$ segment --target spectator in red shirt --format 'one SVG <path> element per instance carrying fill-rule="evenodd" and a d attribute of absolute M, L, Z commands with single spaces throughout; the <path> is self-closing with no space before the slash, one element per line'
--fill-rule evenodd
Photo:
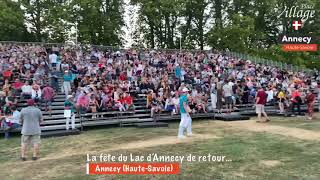
<path fill-rule="evenodd" d="M 267 98 L 267 94 L 266 93 L 262 87 L 258 87 L 258 89 L 256 97 L 256 112 L 258 115 L 258 121 L 256 122 L 262 122 L 261 119 L 261 113 L 263 114 L 266 119 L 267 120 L 263 122 L 269 122 L 270 120 L 267 115 L 264 109 L 264 107 L 266 103 Z"/>
<path fill-rule="evenodd" d="M 23 83 L 18 79 L 17 78 L 13 84 L 12 82 L 12 87 L 14 91 L 14 93 L 17 97 L 21 92 L 21 89 L 24 84 L 25 83 Z"/>
<path fill-rule="evenodd" d="M 128 109 L 133 110 L 134 110 L 133 99 L 130 95 L 131 94 L 124 93 L 123 96 L 122 101 L 123 99 L 123 104 L 126 110 L 130 110 Z"/>
<path fill-rule="evenodd" d="M 51 107 L 53 99 L 54 99 L 55 93 L 54 89 L 47 84 L 46 85 L 42 90 L 42 98 L 45 105 L 45 110 L 46 112 L 49 111 L 49 115 L 51 116 L 52 111 Z"/>
<path fill-rule="evenodd" d="M 125 72 L 121 72 L 119 78 L 119 80 L 124 81 L 128 80 L 127 79 Z"/>
<path fill-rule="evenodd" d="M 295 107 L 297 107 L 298 111 L 298 115 L 301 115 L 301 111 L 300 107 L 302 102 L 301 95 L 301 93 L 295 88 L 293 88 L 291 95 L 291 101 L 292 105 L 291 106 L 292 116 L 295 116 Z"/>
<path fill-rule="evenodd" d="M 12 73 L 10 69 L 8 69 L 3 72 L 3 77 L 6 79 L 10 79 L 12 75 Z"/>

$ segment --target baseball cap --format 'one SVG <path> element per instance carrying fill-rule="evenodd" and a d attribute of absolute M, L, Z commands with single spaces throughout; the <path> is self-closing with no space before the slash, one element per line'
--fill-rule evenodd
<path fill-rule="evenodd" d="M 35 102 L 34 101 L 33 99 L 29 99 L 28 101 L 27 99 L 27 105 L 29 106 L 33 106 Z"/>

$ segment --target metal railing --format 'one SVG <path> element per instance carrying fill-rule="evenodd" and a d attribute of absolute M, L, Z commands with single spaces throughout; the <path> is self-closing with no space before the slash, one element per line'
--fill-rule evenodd
<path fill-rule="evenodd" d="M 249 60 L 253 63 L 256 64 L 261 64 L 273 67 L 277 67 L 281 69 L 282 70 L 286 70 L 294 72 L 302 72 L 311 73 L 313 70 L 307 68 L 303 66 L 297 66 L 292 64 L 288 64 L 284 62 L 279 61 L 275 61 L 263 58 L 252 56 L 240 53 L 227 51 L 226 54 L 231 57 L 237 58 L 245 60 Z"/>

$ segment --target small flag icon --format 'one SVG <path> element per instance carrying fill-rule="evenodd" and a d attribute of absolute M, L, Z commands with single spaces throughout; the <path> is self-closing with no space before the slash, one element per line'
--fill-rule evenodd
<path fill-rule="evenodd" d="M 299 21 L 293 21 L 292 25 L 294 30 L 299 30 L 302 26 L 301 22 Z"/>

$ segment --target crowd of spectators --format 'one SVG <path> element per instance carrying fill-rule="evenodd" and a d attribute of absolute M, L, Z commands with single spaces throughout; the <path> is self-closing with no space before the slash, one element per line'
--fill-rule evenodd
<path fill-rule="evenodd" d="M 118 51 L 113 51 L 109 49 L 101 49 L 93 47 L 82 48 L 76 47 L 47 47 L 40 45 L 0 44 L 0 99 L 1 111 L 3 115 L 10 115 L 15 111 L 18 99 L 34 99 L 37 104 L 45 110 L 51 112 L 50 107 L 56 93 L 60 91 L 64 92 L 69 101 L 74 103 L 76 113 L 91 112 L 97 112 L 113 110 L 126 111 L 135 109 L 133 102 L 137 94 L 145 94 L 147 100 L 146 107 L 151 109 L 151 117 L 156 113 L 166 111 L 176 115 L 179 111 L 179 96 L 182 89 L 186 87 L 190 90 L 190 107 L 194 113 L 201 112 L 216 111 L 220 114 L 224 108 L 229 113 L 235 110 L 237 104 L 249 105 L 254 103 L 257 87 L 263 87 L 267 94 L 267 104 L 278 106 L 281 114 L 289 110 L 295 114 L 296 106 L 300 115 L 300 105 L 306 103 L 313 106 L 316 96 L 320 97 L 319 85 L 320 77 L 318 72 L 307 74 L 303 72 L 292 72 L 275 67 L 268 66 L 261 64 L 254 64 L 248 60 L 228 57 L 225 53 L 197 51 L 179 51 L 135 50 L 131 49 Z M 59 86 L 59 79 L 63 80 L 63 86 Z M 309 94 L 319 94 L 313 97 Z"/>

